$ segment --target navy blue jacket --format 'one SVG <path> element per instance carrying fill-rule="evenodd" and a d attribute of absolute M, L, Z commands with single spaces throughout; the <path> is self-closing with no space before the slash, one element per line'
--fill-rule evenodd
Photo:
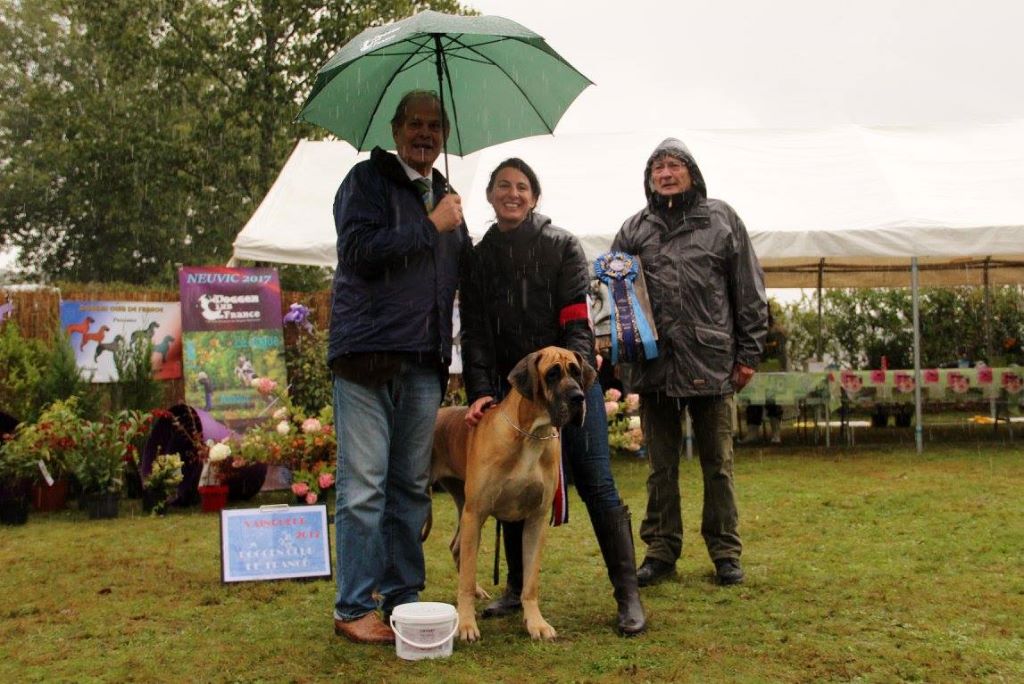
<path fill-rule="evenodd" d="M 395 155 L 375 147 L 370 159 L 354 165 L 340 186 L 334 202 L 338 263 L 333 284 L 333 299 L 328 347 L 328 363 L 345 354 L 368 352 L 412 352 L 447 365 L 451 362 L 453 301 L 460 277 L 460 267 L 467 264 L 471 243 L 465 223 L 453 232 L 440 234 L 429 220 L 416 186 L 409 179 Z M 435 202 L 444 196 L 446 181 L 437 170 L 432 171 Z"/>

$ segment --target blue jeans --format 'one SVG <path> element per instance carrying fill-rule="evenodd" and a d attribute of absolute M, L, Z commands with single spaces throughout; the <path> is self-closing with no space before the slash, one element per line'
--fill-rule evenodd
<path fill-rule="evenodd" d="M 610 468 L 610 452 L 608 440 L 608 425 L 603 390 L 600 383 L 596 382 L 586 393 L 586 415 L 582 426 L 566 425 L 562 431 L 562 447 L 563 461 L 570 470 L 572 480 L 592 519 L 600 512 L 620 506 L 621 502 Z"/>
<path fill-rule="evenodd" d="M 337 437 L 336 514 L 337 592 L 334 611 L 336 619 L 354 620 L 376 609 L 375 590 L 383 597 L 382 609 L 388 613 L 397 605 L 417 601 L 425 583 L 425 567 L 420 535 L 431 506 L 428 488 L 432 439 L 437 409 L 442 399 L 437 367 L 406 362 L 393 380 L 371 388 L 335 376 L 333 389 L 335 429 Z"/>

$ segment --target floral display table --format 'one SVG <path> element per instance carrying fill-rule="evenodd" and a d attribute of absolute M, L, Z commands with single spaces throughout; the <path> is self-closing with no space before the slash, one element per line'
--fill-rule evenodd
<path fill-rule="evenodd" d="M 876 370 L 837 369 L 823 372 L 779 372 L 757 373 L 751 382 L 737 396 L 737 411 L 748 405 L 774 404 L 785 407 L 795 407 L 800 427 L 812 420 L 817 435 L 818 420 L 824 416 L 827 427 L 832 412 L 839 412 L 841 433 L 846 427 L 849 415 L 844 406 L 896 406 L 905 414 L 914 403 L 915 374 L 913 370 L 902 369 Z M 1004 405 L 1001 414 L 1011 404 L 1019 404 L 1024 398 L 1024 366 L 996 367 L 921 369 L 922 401 L 932 404 L 960 404 L 998 402 Z"/>
<path fill-rule="evenodd" d="M 944 369 L 921 369 L 922 400 L 933 403 L 962 403 L 1020 396 L 1024 384 L 1024 368 L 1016 366 L 1004 368 L 983 367 Z M 832 372 L 830 385 L 833 396 L 837 398 L 844 397 L 854 403 L 914 403 L 915 376 L 913 370 L 854 370 L 844 369 Z"/>
<path fill-rule="evenodd" d="M 756 373 L 751 381 L 737 396 L 737 405 L 762 405 L 772 403 L 783 406 L 797 406 L 811 398 L 823 399 L 831 394 L 829 386 L 829 372 L 770 372 L 766 373 Z"/>

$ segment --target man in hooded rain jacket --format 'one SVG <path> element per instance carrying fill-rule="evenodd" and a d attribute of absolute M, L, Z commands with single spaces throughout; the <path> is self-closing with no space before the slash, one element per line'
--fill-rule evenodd
<path fill-rule="evenodd" d="M 640 534 L 648 549 L 637 574 L 642 587 L 673 575 L 683 539 L 678 477 L 684 409 L 689 408 L 703 476 L 703 510 L 701 530 L 720 585 L 742 583 L 741 546 L 733 481 L 732 425 L 735 410 L 734 395 L 751 380 L 763 349 L 767 328 L 767 301 L 762 272 L 742 220 L 724 201 L 707 198 L 706 183 L 691 153 L 681 141 L 670 138 L 658 145 L 647 162 L 643 179 L 648 205 L 624 222 L 611 249 L 639 256 L 658 334 L 658 357 L 622 366 L 626 386 L 641 395 L 641 419 L 649 456 L 648 503 Z"/>

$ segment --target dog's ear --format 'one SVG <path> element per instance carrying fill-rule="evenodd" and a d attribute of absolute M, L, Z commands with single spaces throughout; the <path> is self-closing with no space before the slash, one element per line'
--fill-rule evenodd
<path fill-rule="evenodd" d="M 576 359 L 582 370 L 583 387 L 584 391 L 590 390 L 597 378 L 597 372 L 583 357 L 580 353 L 574 352 Z"/>
<path fill-rule="evenodd" d="M 531 401 L 535 400 L 535 390 L 538 380 L 537 362 L 538 352 L 533 352 L 524 357 L 517 364 L 513 369 L 507 378 L 510 385 L 514 388 L 527 399 Z"/>

